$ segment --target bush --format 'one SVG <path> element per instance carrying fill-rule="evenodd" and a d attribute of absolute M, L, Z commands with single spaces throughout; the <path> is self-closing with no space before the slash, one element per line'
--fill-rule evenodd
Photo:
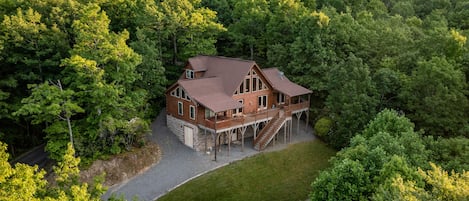
<path fill-rule="evenodd" d="M 317 136 L 322 137 L 326 135 L 327 135 L 330 130 L 332 126 L 332 120 L 328 117 L 321 117 L 316 123 L 314 127 L 315 132 Z"/>

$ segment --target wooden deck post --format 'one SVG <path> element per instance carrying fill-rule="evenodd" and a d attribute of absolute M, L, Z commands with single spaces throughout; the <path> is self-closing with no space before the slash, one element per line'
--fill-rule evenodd
<path fill-rule="evenodd" d="M 288 122 L 289 121 L 285 122 L 284 127 L 283 125 L 284 129 L 284 144 L 286 144 L 286 129 Z"/>
<path fill-rule="evenodd" d="M 218 152 L 217 147 L 217 145 L 218 135 L 216 131 L 217 119 L 217 113 L 215 113 L 215 120 L 214 125 L 215 137 L 216 135 L 215 140 L 215 147 L 214 147 L 215 149 L 214 160 L 217 161 L 217 150 Z"/>
<path fill-rule="evenodd" d="M 232 130 L 231 129 L 227 131 L 225 131 L 225 136 L 228 135 L 228 156 L 230 156 L 230 154 L 231 146 L 230 148 L 231 140 Z"/>
<path fill-rule="evenodd" d="M 204 127 L 204 131 L 205 143 L 205 151 L 207 154 L 207 137 L 206 130 Z"/>
<path fill-rule="evenodd" d="M 299 132 L 299 127 L 300 119 L 302 115 L 303 112 L 298 112 L 300 113 L 296 113 L 297 121 L 297 132 Z"/>
<path fill-rule="evenodd" d="M 240 128 L 241 133 L 242 137 L 242 147 L 241 151 L 244 152 L 244 138 L 245 132 L 247 129 L 248 128 L 243 125 L 244 126 Z"/>
<path fill-rule="evenodd" d="M 307 132 L 308 128 L 309 119 L 310 111 L 310 104 L 311 104 L 310 100 L 311 94 L 308 94 L 308 107 L 306 111 L 306 119 L 307 117 L 306 122 L 306 128 L 305 128 Z"/>

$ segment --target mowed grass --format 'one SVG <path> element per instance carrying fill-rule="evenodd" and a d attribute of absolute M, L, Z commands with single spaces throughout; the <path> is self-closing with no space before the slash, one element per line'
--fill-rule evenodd
<path fill-rule="evenodd" d="M 157 200 L 166 201 L 198 200 L 203 201 L 227 200 L 238 201 L 253 200 L 258 201 L 267 200 L 271 201 L 276 200 L 305 200 L 311 190 L 310 184 L 318 175 L 319 171 L 329 166 L 328 160 L 337 152 L 328 147 L 322 142 L 318 140 L 314 141 L 294 144 L 283 150 L 274 152 L 263 153 L 231 164 L 206 174 L 191 181 L 170 192 L 166 195 Z"/>

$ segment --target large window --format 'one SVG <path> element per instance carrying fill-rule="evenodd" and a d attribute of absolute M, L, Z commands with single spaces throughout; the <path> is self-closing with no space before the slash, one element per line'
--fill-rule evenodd
<path fill-rule="evenodd" d="M 186 78 L 189 79 L 194 79 L 194 71 L 189 69 L 186 69 Z"/>
<path fill-rule="evenodd" d="M 238 89 L 234 92 L 235 95 L 240 94 L 247 93 L 252 91 L 253 92 L 268 89 L 267 87 L 268 86 L 264 84 L 262 80 L 256 72 L 255 69 L 252 69 L 245 77 L 243 81 L 240 85 Z"/>
<path fill-rule="evenodd" d="M 194 120 L 195 120 L 195 107 L 191 105 L 189 106 L 189 110 L 190 118 Z"/>
<path fill-rule="evenodd" d="M 178 114 L 182 116 L 183 114 L 183 103 L 179 101 L 178 102 Z"/>

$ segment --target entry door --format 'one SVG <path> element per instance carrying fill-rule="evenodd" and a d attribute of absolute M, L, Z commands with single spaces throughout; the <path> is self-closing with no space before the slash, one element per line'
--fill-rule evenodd
<path fill-rule="evenodd" d="M 193 129 L 191 127 L 185 126 L 184 127 L 184 143 L 188 146 L 192 148 L 193 148 Z"/>
<path fill-rule="evenodd" d="M 263 96 L 258 96 L 258 110 L 267 109 L 267 96 L 265 95 Z"/>

